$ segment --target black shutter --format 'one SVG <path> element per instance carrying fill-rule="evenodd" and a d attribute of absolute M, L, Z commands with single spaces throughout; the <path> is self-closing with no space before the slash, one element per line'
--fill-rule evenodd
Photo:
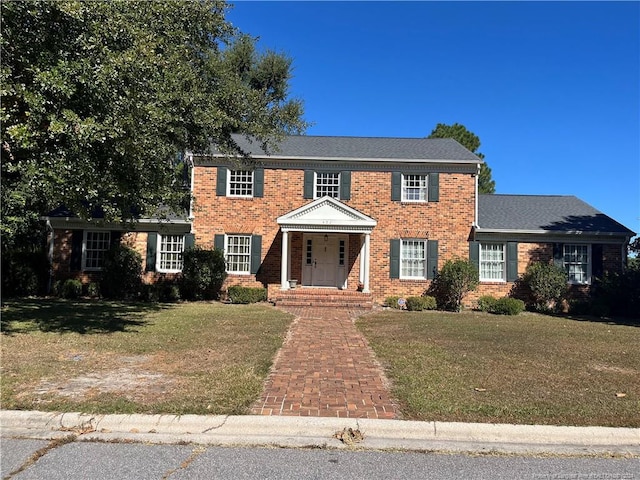
<path fill-rule="evenodd" d="M 392 172 L 391 183 L 391 201 L 401 201 L 402 176 L 401 172 Z"/>
<path fill-rule="evenodd" d="M 561 243 L 554 243 L 553 246 L 553 259 L 554 263 L 557 267 L 564 268 L 564 263 L 563 244 Z"/>
<path fill-rule="evenodd" d="M 400 278 L 400 239 L 390 239 L 390 278 L 395 279 Z"/>
<path fill-rule="evenodd" d="M 594 244 L 591 246 L 592 254 L 592 276 L 598 279 L 602 278 L 604 273 L 603 256 L 603 244 Z"/>
<path fill-rule="evenodd" d="M 257 198 L 262 198 L 264 195 L 264 168 L 260 167 L 256 167 L 254 171 L 254 175 L 253 196 Z"/>
<path fill-rule="evenodd" d="M 479 249 L 480 243 L 476 241 L 472 241 L 470 242 L 469 243 L 469 258 L 471 263 L 477 268 L 479 273 Z"/>
<path fill-rule="evenodd" d="M 216 249 L 220 250 L 224 252 L 225 237 L 224 234 L 215 234 L 214 237 L 214 249 Z"/>
<path fill-rule="evenodd" d="M 147 238 L 146 261 L 146 266 L 145 270 L 148 272 L 152 272 L 156 271 L 156 264 L 157 242 L 157 238 L 158 234 L 155 232 L 149 232 Z"/>
<path fill-rule="evenodd" d="M 518 276 L 518 246 L 517 242 L 507 242 L 506 247 L 506 260 L 507 264 L 506 281 L 511 282 L 517 280 Z"/>
<path fill-rule="evenodd" d="M 82 258 L 83 236 L 84 233 L 83 230 L 72 230 L 72 245 L 70 261 L 70 271 L 80 271 L 82 267 Z"/>
<path fill-rule="evenodd" d="M 251 257 L 250 274 L 256 274 L 260 268 L 261 262 L 261 241 L 262 239 L 260 235 L 252 235 L 251 240 Z"/>
<path fill-rule="evenodd" d="M 340 174 L 340 200 L 350 200 L 351 182 L 351 171 L 342 171 Z"/>
<path fill-rule="evenodd" d="M 114 247 L 113 246 L 118 244 L 119 243 L 122 236 L 122 232 L 120 231 L 111 231 L 110 234 L 110 247 Z"/>
<path fill-rule="evenodd" d="M 437 273 L 438 269 L 438 240 L 427 240 L 427 266 L 426 279 L 434 279 Z"/>
<path fill-rule="evenodd" d="M 220 165 L 217 169 L 216 193 L 217 196 L 226 196 L 227 178 L 227 168 Z"/>
<path fill-rule="evenodd" d="M 195 248 L 195 235 L 191 233 L 189 233 L 184 235 L 184 251 Z"/>
<path fill-rule="evenodd" d="M 432 173 L 428 175 L 428 202 L 439 202 L 439 173 Z"/>
<path fill-rule="evenodd" d="M 310 170 L 305 170 L 304 173 L 303 198 L 308 199 L 312 199 L 314 196 L 314 171 Z"/>

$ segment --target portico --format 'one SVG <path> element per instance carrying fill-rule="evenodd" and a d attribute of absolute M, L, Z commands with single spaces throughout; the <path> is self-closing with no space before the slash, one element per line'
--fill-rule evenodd
<path fill-rule="evenodd" d="M 278 218 L 277 222 L 282 233 L 281 290 L 290 290 L 292 255 L 291 232 L 300 232 L 302 245 L 297 250 L 301 256 L 300 278 L 296 278 L 302 286 L 317 287 L 330 287 L 342 289 L 348 289 L 348 279 L 353 260 L 349 256 L 349 252 L 357 251 L 360 259 L 358 280 L 364 293 L 370 293 L 370 242 L 371 232 L 378 222 L 328 195 L 309 203 Z M 358 234 L 361 243 L 356 250 L 350 243 L 355 238 L 353 234 Z"/>

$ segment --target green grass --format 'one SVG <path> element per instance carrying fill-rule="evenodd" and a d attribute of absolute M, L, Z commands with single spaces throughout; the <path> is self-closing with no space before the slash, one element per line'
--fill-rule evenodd
<path fill-rule="evenodd" d="M 391 311 L 366 316 L 358 320 L 358 327 L 364 333 L 386 371 L 406 419 L 535 424 L 626 426 L 640 427 L 640 330 L 637 326 L 590 321 L 526 313 L 516 316 L 498 316 L 476 312 L 454 313 L 432 312 L 399 312 Z"/>
<path fill-rule="evenodd" d="M 265 305 L 225 305 L 217 303 L 191 303 L 164 305 L 88 301 L 30 300 L 10 301 L 2 308 L 2 408 L 77 411 L 97 413 L 175 413 L 244 414 L 259 396 L 273 359 L 282 343 L 292 317 Z"/>

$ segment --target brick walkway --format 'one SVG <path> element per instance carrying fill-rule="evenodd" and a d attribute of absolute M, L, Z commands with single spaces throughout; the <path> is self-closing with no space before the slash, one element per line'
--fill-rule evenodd
<path fill-rule="evenodd" d="M 399 417 L 399 412 L 386 387 L 386 380 L 381 369 L 376 362 L 366 340 L 355 328 L 354 319 L 363 312 L 323 307 L 288 307 L 284 309 L 297 317 L 290 328 L 287 340 L 279 352 L 267 381 L 261 398 L 252 409 L 252 414 L 271 415 L 337 417 L 393 419 Z"/>

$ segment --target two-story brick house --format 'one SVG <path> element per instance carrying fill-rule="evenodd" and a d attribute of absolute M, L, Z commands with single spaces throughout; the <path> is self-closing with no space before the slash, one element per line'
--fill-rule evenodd
<path fill-rule="evenodd" d="M 482 160 L 451 139 L 287 136 L 277 152 L 267 156 L 258 145 L 236 135 L 236 143 L 253 158 L 249 163 L 220 154 L 191 155 L 193 203 L 189 217 L 165 222 L 141 221 L 135 232 L 121 236 L 114 225 L 95 230 L 52 216 L 48 218 L 55 233 L 52 248 L 55 270 L 62 275 L 71 271 L 73 237 L 76 243 L 76 276 L 88 271 L 86 259 L 97 257 L 115 237 L 128 242 L 144 253 L 148 280 L 162 273 L 180 272 L 182 251 L 192 244 L 223 249 L 227 260 L 227 285 L 266 286 L 272 299 L 278 299 L 295 284 L 320 295 L 330 291 L 358 291 L 378 302 L 391 295 L 422 295 L 441 264 L 452 258 L 470 258 L 479 266 L 481 285 L 475 296 L 483 294 L 505 295 L 530 261 L 554 261 L 568 269 L 572 284 L 589 285 L 592 278 L 608 271 L 622 269 L 626 258 L 626 246 L 633 232 L 573 196 L 477 195 L 477 173 Z M 100 268 L 96 259 L 92 268 Z"/>

